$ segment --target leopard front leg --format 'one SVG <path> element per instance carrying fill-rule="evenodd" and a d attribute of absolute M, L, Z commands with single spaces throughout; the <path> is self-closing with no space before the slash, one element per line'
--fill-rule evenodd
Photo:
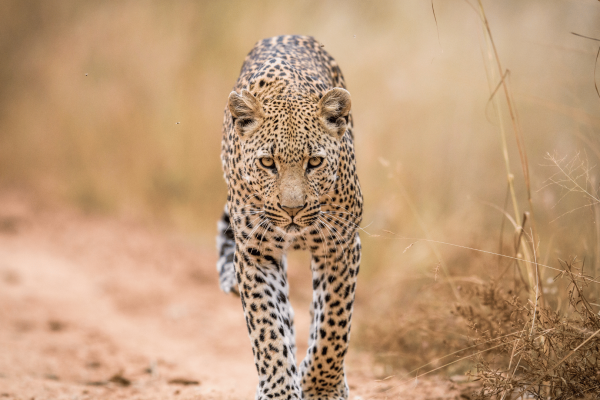
<path fill-rule="evenodd" d="M 278 260 L 271 256 L 261 254 L 257 249 L 251 248 L 241 249 L 237 246 L 234 260 L 239 290 L 253 351 L 255 363 L 259 378 L 259 383 L 256 395 L 256 399 L 301 399 L 301 393 L 298 383 L 293 325 L 293 312 L 288 297 L 288 287 L 284 256 Z"/>
<path fill-rule="evenodd" d="M 360 260 L 360 240 L 357 232 L 351 242 L 342 244 L 336 243 L 336 251 L 317 254 L 313 254 L 312 262 L 313 284 L 313 301 L 311 307 L 313 318 L 310 335 L 308 352 L 300 367 L 302 393 L 304 399 L 348 399 L 348 388 L 345 375 L 344 359 L 348 349 L 355 290 Z"/>

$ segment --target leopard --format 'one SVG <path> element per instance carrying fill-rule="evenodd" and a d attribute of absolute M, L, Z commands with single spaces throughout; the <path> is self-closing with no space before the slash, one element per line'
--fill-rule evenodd
<path fill-rule="evenodd" d="M 310 36 L 286 35 L 260 40 L 245 58 L 239 77 L 227 101 L 223 119 L 221 162 L 228 191 L 223 214 L 218 223 L 217 245 L 219 253 L 217 267 L 221 290 L 240 296 L 258 378 L 256 399 L 347 399 L 349 392 L 344 361 L 348 351 L 357 280 L 361 257 L 360 225 L 363 211 L 363 199 L 356 169 L 351 98 L 338 64 L 317 40 Z M 311 256 L 312 299 L 309 311 L 311 318 L 307 353 L 298 367 L 296 360 L 294 312 L 290 303 L 286 256 L 289 250 L 307 250 Z"/>

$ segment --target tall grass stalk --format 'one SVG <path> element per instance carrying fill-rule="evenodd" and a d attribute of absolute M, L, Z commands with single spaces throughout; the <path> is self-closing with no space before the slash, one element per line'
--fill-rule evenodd
<path fill-rule="evenodd" d="M 532 256 L 532 249 L 539 241 L 533 216 L 533 207 L 531 195 L 528 160 L 516 114 L 513 101 L 507 85 L 508 72 L 503 70 L 482 3 L 478 0 L 480 17 L 482 22 L 486 47 L 486 74 L 491 95 L 490 100 L 494 107 L 498 119 L 503 158 L 506 170 L 509 190 L 514 213 L 514 219 L 518 227 L 518 242 L 517 251 L 521 249 L 524 259 L 529 262 L 518 262 L 519 268 L 527 272 L 529 290 L 532 300 L 537 304 L 539 292 L 539 300 L 543 301 L 541 286 L 542 276 L 536 263 Z M 511 170 L 509 157 L 506 131 L 502 116 L 502 111 L 498 100 L 495 94 L 501 86 L 503 90 L 507 104 L 509 115 L 515 135 L 527 192 L 527 196 L 529 204 L 529 218 L 532 227 L 530 240 L 532 248 L 530 249 L 527 239 L 527 235 L 522 234 L 524 229 L 525 216 L 522 220 L 514 185 L 514 175 Z M 497 81 L 496 75 L 496 68 L 492 65 L 495 64 L 500 79 L 495 89 L 492 83 Z"/>
<path fill-rule="evenodd" d="M 593 216 L 593 220 L 595 224 L 595 246 L 594 263 L 593 262 L 595 278 L 600 276 L 600 202 L 589 199 L 589 200 Z M 597 181 L 597 179 L 592 179 L 590 182 L 593 188 L 598 188 L 600 184 Z M 600 300 L 600 285 L 595 289 L 596 300 Z"/>

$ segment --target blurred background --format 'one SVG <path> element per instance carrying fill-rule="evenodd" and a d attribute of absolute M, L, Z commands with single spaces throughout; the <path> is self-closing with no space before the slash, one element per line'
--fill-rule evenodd
<path fill-rule="evenodd" d="M 262 38 L 283 34 L 312 35 L 320 41 L 340 65 L 352 96 L 359 175 L 365 199 L 363 243 L 364 253 L 354 330 L 356 345 L 373 354 L 384 373 L 417 366 L 451 338 L 453 329 L 442 328 L 455 319 L 450 305 L 468 284 L 497 279 L 508 262 L 488 254 L 432 243 L 403 238 L 425 238 L 514 256 L 514 229 L 509 218 L 522 220 L 524 211 L 532 211 L 538 236 L 537 257 L 558 269 L 558 260 L 577 255 L 592 269 L 600 268 L 597 193 L 600 152 L 600 99 L 594 85 L 596 52 L 600 43 L 571 33 L 600 38 L 600 2 L 592 0 L 570 1 L 482 1 L 503 72 L 499 74 L 477 1 L 244 1 L 54 2 L 5 0 L 0 3 L 0 191 L 23 190 L 40 201 L 56 201 L 89 214 L 133 219 L 174 231 L 210 249 L 226 195 L 219 158 L 223 110 L 246 53 Z M 529 161 L 531 204 L 503 88 L 491 96 L 507 69 L 506 80 Z M 503 143 L 514 179 L 517 214 L 510 198 Z M 305 270 L 306 256 L 300 255 L 294 265 Z M 556 274 L 552 270 L 542 271 L 544 282 Z M 566 183 L 584 182 L 576 187 Z"/>

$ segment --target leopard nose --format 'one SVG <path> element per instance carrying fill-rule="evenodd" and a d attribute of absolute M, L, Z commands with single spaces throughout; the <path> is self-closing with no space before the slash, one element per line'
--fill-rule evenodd
<path fill-rule="evenodd" d="M 304 205 L 296 207 L 291 207 L 283 206 L 282 204 L 281 208 L 288 213 L 288 215 L 292 217 L 292 218 L 306 206 L 306 202 Z"/>

